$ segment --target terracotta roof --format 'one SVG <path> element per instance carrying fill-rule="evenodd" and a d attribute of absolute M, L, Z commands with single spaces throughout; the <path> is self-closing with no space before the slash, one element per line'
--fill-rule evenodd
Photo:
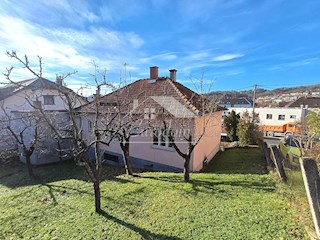
<path fill-rule="evenodd" d="M 171 114 L 175 111 L 168 104 L 172 103 L 173 106 L 179 106 L 179 108 L 185 107 L 186 110 L 180 109 L 181 113 L 189 114 L 192 113 L 196 116 L 201 112 L 201 96 L 183 85 L 166 77 L 160 77 L 156 79 L 140 79 L 116 91 L 101 97 L 101 105 L 105 106 L 104 110 L 111 112 L 112 108 L 121 107 L 123 112 L 132 112 L 134 109 L 143 113 L 144 106 L 154 107 L 158 111 L 166 111 Z M 95 110 L 95 102 L 90 103 L 77 109 L 81 112 L 90 112 Z M 221 111 L 224 109 L 217 105 L 215 111 Z"/>
<path fill-rule="evenodd" d="M 303 107 L 314 108 L 320 108 L 320 97 L 308 96 L 304 96 L 299 98 L 293 102 L 287 105 L 287 107 L 301 107 L 302 104 L 303 106 Z"/>

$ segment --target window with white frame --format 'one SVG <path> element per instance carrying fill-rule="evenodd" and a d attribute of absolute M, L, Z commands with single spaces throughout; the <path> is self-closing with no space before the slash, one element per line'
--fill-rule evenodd
<path fill-rule="evenodd" d="M 278 115 L 278 120 L 285 120 L 285 115 L 281 114 Z"/>
<path fill-rule="evenodd" d="M 272 114 L 267 114 L 266 117 L 266 119 L 272 119 Z"/>
<path fill-rule="evenodd" d="M 149 119 L 149 108 L 144 108 L 144 119 Z"/>
<path fill-rule="evenodd" d="M 173 133 L 174 132 L 170 129 L 166 131 L 167 130 L 163 129 L 162 129 L 157 128 L 153 129 L 153 145 L 158 146 L 169 148 L 172 148 L 173 146 L 172 142 L 170 142 L 168 137 L 169 133 L 171 136 Z"/>
<path fill-rule="evenodd" d="M 54 98 L 54 96 L 52 95 L 44 95 L 43 97 L 44 101 L 44 105 L 55 105 Z"/>
<path fill-rule="evenodd" d="M 156 117 L 156 109 L 154 108 L 144 108 L 144 119 L 155 119 Z"/>
<path fill-rule="evenodd" d="M 296 115 L 290 115 L 290 119 L 296 119 Z"/>

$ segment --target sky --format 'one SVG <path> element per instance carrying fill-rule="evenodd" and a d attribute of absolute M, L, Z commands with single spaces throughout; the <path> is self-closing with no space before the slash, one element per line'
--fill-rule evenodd
<path fill-rule="evenodd" d="M 96 65 L 99 74 L 106 70 L 107 80 L 115 84 L 134 81 L 143 78 L 149 78 L 149 66 L 159 66 L 159 76 L 169 76 L 169 69 L 177 69 L 177 80 L 188 87 L 197 90 L 201 81 L 212 90 L 243 90 L 252 89 L 254 84 L 266 89 L 316 84 L 320 82 L 319 74 L 320 64 L 320 0 L 141 0 L 68 0 L 45 1 L 41 0 L 0 0 L 0 67 L 2 73 L 11 66 L 16 66 L 11 76 L 16 81 L 34 77 L 15 60 L 7 57 L 6 51 L 16 51 L 19 57 L 27 55 L 31 66 L 38 71 L 39 67 L 37 56 L 41 56 L 43 64 L 43 77 L 54 81 L 57 74 L 65 74 L 76 71 L 78 72 L 65 80 L 66 85 L 85 95 L 90 95 L 94 90 L 93 85 Z"/>

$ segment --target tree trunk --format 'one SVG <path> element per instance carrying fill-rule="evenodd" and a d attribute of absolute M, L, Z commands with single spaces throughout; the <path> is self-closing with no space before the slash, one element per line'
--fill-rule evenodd
<path fill-rule="evenodd" d="M 190 156 L 188 156 L 184 158 L 184 181 L 186 182 L 190 181 Z"/>
<path fill-rule="evenodd" d="M 122 150 L 124 161 L 125 168 L 126 174 L 127 175 L 133 176 L 133 172 L 130 160 L 129 148 L 129 144 L 126 144 L 122 146 Z"/>
<path fill-rule="evenodd" d="M 95 211 L 98 213 L 102 212 L 101 211 L 101 199 L 100 186 L 100 182 L 98 181 L 94 181 L 93 184 L 94 189 L 95 205 Z"/>
<path fill-rule="evenodd" d="M 28 173 L 30 177 L 30 178 L 34 178 L 35 177 L 33 171 L 31 163 L 31 154 L 27 152 L 25 152 L 26 159 L 26 163 L 28 171 Z"/>

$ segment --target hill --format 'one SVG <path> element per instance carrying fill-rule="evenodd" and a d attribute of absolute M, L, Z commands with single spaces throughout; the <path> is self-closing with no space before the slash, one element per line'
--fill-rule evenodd
<path fill-rule="evenodd" d="M 269 97 L 280 95 L 278 94 L 283 94 L 298 93 L 302 95 L 305 94 L 310 94 L 313 92 L 318 92 L 320 97 L 320 84 L 315 84 L 317 85 L 303 86 L 294 87 L 282 88 L 278 88 L 271 90 L 267 90 L 262 88 L 258 88 L 256 91 L 256 95 L 258 99 L 258 97 L 262 97 L 271 96 Z M 245 97 L 252 98 L 253 96 L 253 90 L 248 90 L 244 91 L 215 91 L 209 94 L 219 98 L 220 98 L 225 95 L 229 94 L 234 97 Z"/>

